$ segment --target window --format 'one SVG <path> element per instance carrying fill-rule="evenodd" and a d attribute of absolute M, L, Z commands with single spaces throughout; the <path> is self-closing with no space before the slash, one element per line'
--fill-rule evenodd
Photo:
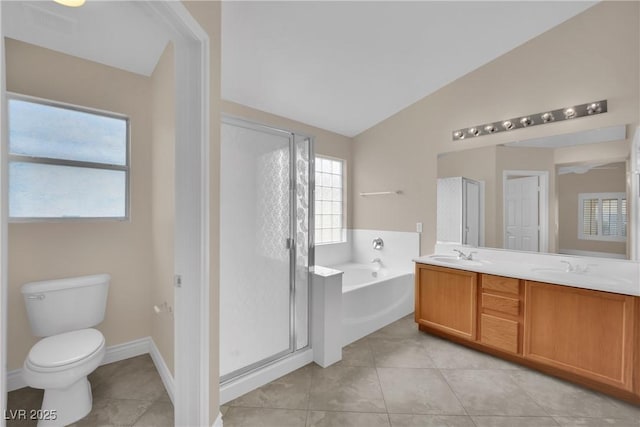
<path fill-rule="evenodd" d="M 579 193 L 579 209 L 578 238 L 588 240 L 617 241 L 626 241 L 627 229 L 627 206 L 625 193 Z"/>
<path fill-rule="evenodd" d="M 342 160 L 316 156 L 315 165 L 315 245 L 319 244 L 338 243 L 346 241 L 344 225 L 344 178 L 344 161 Z"/>
<path fill-rule="evenodd" d="M 95 218 L 126 219 L 128 215 L 128 181 L 129 167 L 128 144 L 128 119 L 123 116 L 86 109 L 30 97 L 11 95 L 8 102 L 9 120 L 9 215 L 12 220 L 39 220 L 73 218 Z"/>

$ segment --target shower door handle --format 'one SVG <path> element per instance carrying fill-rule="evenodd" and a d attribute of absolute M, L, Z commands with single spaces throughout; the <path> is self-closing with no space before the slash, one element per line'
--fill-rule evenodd
<path fill-rule="evenodd" d="M 286 249 L 290 250 L 291 249 L 294 247 L 294 239 L 292 238 L 287 238 L 286 241 Z"/>

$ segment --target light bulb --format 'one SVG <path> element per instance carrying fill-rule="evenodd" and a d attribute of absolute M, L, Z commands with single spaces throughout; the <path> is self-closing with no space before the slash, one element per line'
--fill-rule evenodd
<path fill-rule="evenodd" d="M 526 127 L 532 124 L 534 122 L 528 117 L 524 117 L 520 119 L 520 122 L 523 127 Z"/>
<path fill-rule="evenodd" d="M 481 134 L 481 130 L 477 128 L 473 127 L 471 128 L 469 128 L 468 133 L 469 134 L 473 136 L 477 136 Z"/>
<path fill-rule="evenodd" d="M 544 124 L 552 121 L 556 119 L 555 118 L 552 113 L 548 112 L 545 113 L 540 116 Z"/>
<path fill-rule="evenodd" d="M 494 133 L 499 130 L 498 129 L 498 128 L 492 124 L 488 125 L 487 124 L 484 128 L 487 133 Z"/>
<path fill-rule="evenodd" d="M 515 127 L 512 121 L 507 120 L 502 123 L 503 128 L 506 130 L 510 130 L 514 128 Z"/>
<path fill-rule="evenodd" d="M 575 117 L 576 116 L 576 112 L 574 108 L 568 108 L 564 110 L 564 115 L 566 119 L 570 119 Z"/>

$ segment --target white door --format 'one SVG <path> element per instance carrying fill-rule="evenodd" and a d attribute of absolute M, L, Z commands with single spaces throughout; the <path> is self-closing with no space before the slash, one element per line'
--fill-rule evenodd
<path fill-rule="evenodd" d="M 463 179 L 464 197 L 464 205 L 463 244 L 469 245 L 475 247 L 479 246 L 480 240 L 480 186 L 478 182 L 465 179 Z"/>
<path fill-rule="evenodd" d="M 529 176 L 527 177 L 508 178 L 506 181 L 504 198 L 505 212 L 504 224 L 505 230 L 505 248 L 514 250 L 539 251 L 539 176 Z"/>

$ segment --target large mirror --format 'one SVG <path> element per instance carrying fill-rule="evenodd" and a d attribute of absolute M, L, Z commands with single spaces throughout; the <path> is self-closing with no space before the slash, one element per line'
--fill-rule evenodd
<path fill-rule="evenodd" d="M 630 259 L 633 245 L 629 221 L 629 197 L 631 193 L 630 146 L 625 125 L 611 127 L 440 154 L 438 160 L 438 241 L 496 248 L 613 258 Z M 451 196 L 455 182 L 461 182 L 460 196 L 463 203 L 448 201 L 460 198 Z M 480 196 L 466 190 L 475 182 L 480 188 Z M 451 213 L 460 210 L 461 220 L 457 221 Z M 451 233 L 452 226 L 459 232 Z"/>

